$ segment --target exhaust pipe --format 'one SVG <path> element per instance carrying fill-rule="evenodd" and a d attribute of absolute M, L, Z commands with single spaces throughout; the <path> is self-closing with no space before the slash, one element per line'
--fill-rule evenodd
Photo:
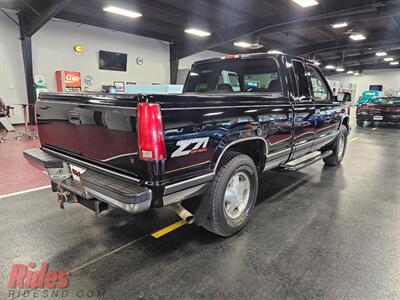
<path fill-rule="evenodd" d="M 186 222 L 186 223 L 191 224 L 195 221 L 195 217 L 188 211 L 179 203 L 178 203 L 167 206 L 174 210 L 177 215 Z"/>

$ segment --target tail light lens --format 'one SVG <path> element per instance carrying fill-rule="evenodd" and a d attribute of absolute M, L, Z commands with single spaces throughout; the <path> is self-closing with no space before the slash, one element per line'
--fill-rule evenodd
<path fill-rule="evenodd" d="M 138 144 L 139 154 L 141 160 L 150 161 L 156 161 L 166 159 L 166 151 L 165 144 L 164 133 L 161 115 L 161 110 L 159 104 L 155 103 L 139 103 L 137 106 L 137 124 Z"/>

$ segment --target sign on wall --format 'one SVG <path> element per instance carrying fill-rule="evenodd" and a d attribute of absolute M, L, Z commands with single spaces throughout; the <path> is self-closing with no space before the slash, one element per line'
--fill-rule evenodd
<path fill-rule="evenodd" d="M 73 91 L 80 91 L 81 89 L 81 76 L 80 72 L 70 71 L 56 71 L 57 90 L 58 92 Z"/>

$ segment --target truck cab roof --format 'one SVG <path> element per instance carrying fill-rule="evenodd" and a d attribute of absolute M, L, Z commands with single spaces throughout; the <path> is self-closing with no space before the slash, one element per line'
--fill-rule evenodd
<path fill-rule="evenodd" d="M 307 61 L 306 62 L 314 64 L 314 62 L 310 60 L 305 59 L 301 57 L 293 56 L 278 51 L 274 51 L 272 52 L 263 52 L 255 53 L 239 54 L 225 55 L 221 57 L 214 58 L 201 60 L 195 62 L 194 64 L 213 63 L 219 62 L 225 60 L 240 60 L 244 59 L 265 58 L 270 58 L 272 57 L 277 58 L 283 56 L 288 56 L 293 58 L 297 58 L 303 60 Z"/>

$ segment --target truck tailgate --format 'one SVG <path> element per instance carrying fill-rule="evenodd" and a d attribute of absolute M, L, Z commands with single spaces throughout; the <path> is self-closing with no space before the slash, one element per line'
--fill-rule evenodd
<path fill-rule="evenodd" d="M 132 95 L 115 96 L 83 94 L 58 94 L 46 93 L 40 95 L 36 108 L 39 135 L 42 146 L 68 154 L 79 158 L 111 167 L 137 176 L 140 172 L 137 148 L 136 123 L 136 108 L 138 96 Z"/>

